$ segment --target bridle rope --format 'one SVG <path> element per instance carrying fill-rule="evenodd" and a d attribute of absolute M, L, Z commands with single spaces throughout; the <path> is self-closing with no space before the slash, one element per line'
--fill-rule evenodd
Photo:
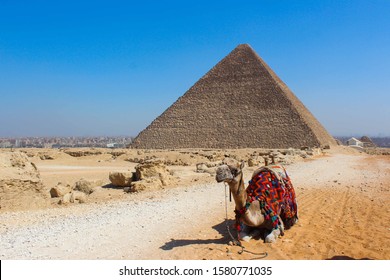
<path fill-rule="evenodd" d="M 235 238 L 234 237 L 231 232 L 230 229 L 228 221 L 228 210 L 227 193 L 227 188 L 228 186 L 226 182 L 224 182 L 225 186 L 225 222 L 228 233 L 234 245 L 236 245 L 242 248 L 242 250 L 237 253 L 241 254 L 242 253 L 244 248 L 239 240 Z M 231 195 L 230 188 L 229 190 L 229 191 Z"/>

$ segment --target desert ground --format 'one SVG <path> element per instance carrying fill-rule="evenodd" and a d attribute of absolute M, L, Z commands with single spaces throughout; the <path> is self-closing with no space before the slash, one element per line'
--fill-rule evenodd
<path fill-rule="evenodd" d="M 271 260 L 380 259 L 390 260 L 390 155 L 369 155 L 351 148 L 339 146 L 317 152 L 303 155 L 292 150 L 276 159 L 285 165 L 297 194 L 299 221 L 273 244 L 264 243 L 261 237 L 242 243 L 246 250 L 240 254 L 241 248 L 230 244 L 231 239 L 227 227 L 234 234 L 234 202 L 230 202 L 225 184 L 215 182 L 215 168 L 223 158 L 228 157 L 246 161 L 245 182 L 249 180 L 253 171 L 264 162 L 260 152 L 255 149 L 226 151 L 194 150 L 183 151 L 83 149 L 74 150 L 24 149 L 15 152 L 24 153 L 37 169 L 47 198 L 44 203 L 25 202 L 19 203 L 9 203 L 0 209 L 0 259 L 118 259 L 217 260 L 255 259 L 262 257 Z M 124 192 L 124 188 L 112 185 L 109 179 L 109 172 L 133 172 L 140 162 L 161 159 L 169 172 L 169 179 L 156 187 L 152 187 L 154 180 L 139 191 Z M 93 190 L 82 203 L 61 203 L 61 197 L 50 197 L 49 190 L 59 184 L 72 186 L 81 179 L 91 182 Z M 18 196 L 13 198 L 17 202 Z"/>

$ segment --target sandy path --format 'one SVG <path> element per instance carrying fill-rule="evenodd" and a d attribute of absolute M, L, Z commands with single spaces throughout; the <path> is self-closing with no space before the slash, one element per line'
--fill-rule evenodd
<path fill-rule="evenodd" d="M 353 258 L 358 259 L 390 259 L 390 210 L 388 206 L 390 199 L 390 164 L 389 160 L 377 159 L 367 164 L 367 156 L 343 155 L 332 155 L 334 156 L 313 161 L 309 164 L 292 164 L 288 169 L 297 192 L 300 219 L 299 224 L 288 231 L 284 237 L 276 244 L 265 244 L 260 241 L 252 241 L 246 244 L 247 248 L 255 251 L 260 248 L 268 252 L 271 259 L 328 259 L 332 258 L 343 259 Z M 244 256 L 234 255 L 235 258 L 247 258 Z"/>
<path fill-rule="evenodd" d="M 0 227 L 1 237 L 0 246 L 2 259 L 136 259 L 153 258 L 164 244 L 168 241 L 170 236 L 179 236 L 184 227 L 188 231 L 197 231 L 197 227 L 204 223 L 204 218 L 209 210 L 207 197 L 222 209 L 223 189 L 220 185 L 206 185 L 193 186 L 189 188 L 167 190 L 153 195 L 135 195 L 127 201 L 113 202 L 98 206 L 89 204 L 77 205 L 69 208 L 55 209 L 48 211 L 41 210 L 33 212 L 21 212 L 0 214 L 2 222 Z M 206 221 L 211 227 L 212 221 Z"/>
<path fill-rule="evenodd" d="M 124 200 L 97 204 L 86 204 L 63 208 L 25 212 L 0 213 L 1 259 L 250 259 L 256 256 L 247 253 L 237 254 L 239 248 L 226 245 L 229 239 L 224 221 L 225 214 L 224 193 L 224 185 L 213 183 L 165 190 L 160 192 L 128 195 Z M 388 206 L 390 201 L 390 160 L 385 157 L 368 157 L 364 155 L 335 154 L 307 162 L 301 162 L 290 165 L 287 168 L 297 192 L 300 219 L 299 223 L 291 229 L 276 244 L 264 244 L 262 240 L 252 240 L 243 244 L 250 252 L 268 252 L 268 259 L 308 259 L 351 258 L 390 259 L 390 210 Z M 229 223 L 233 218 L 233 204 L 229 203 L 228 207 Z M 247 180 L 252 172 L 249 168 L 246 173 Z"/>

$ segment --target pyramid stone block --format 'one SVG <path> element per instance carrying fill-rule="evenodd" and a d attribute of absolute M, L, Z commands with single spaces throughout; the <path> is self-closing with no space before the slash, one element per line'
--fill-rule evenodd
<path fill-rule="evenodd" d="M 260 57 L 254 51 L 248 44 L 242 44 L 237 47 L 216 65 L 197 82 L 183 95 L 135 138 L 132 147 L 148 149 L 210 148 L 218 149 L 237 148 L 285 148 L 318 147 L 326 145 L 336 145 L 335 140 L 309 111 Z"/>

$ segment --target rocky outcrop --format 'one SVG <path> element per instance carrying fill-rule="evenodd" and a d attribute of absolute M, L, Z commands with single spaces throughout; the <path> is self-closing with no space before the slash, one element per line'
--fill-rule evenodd
<path fill-rule="evenodd" d="M 87 195 L 91 194 L 94 190 L 94 186 L 93 183 L 84 179 L 80 179 L 80 180 L 76 182 L 74 187 L 73 189 L 77 191 L 80 191 L 86 194 Z"/>
<path fill-rule="evenodd" d="M 39 208 L 47 206 L 49 203 L 49 196 L 47 191 L 45 191 L 39 172 L 33 163 L 29 161 L 27 155 L 21 152 L 1 151 L 0 154 L 0 206 L 1 210 L 19 210 Z"/>
<path fill-rule="evenodd" d="M 59 198 L 58 203 L 64 205 L 71 203 L 83 203 L 87 202 L 89 195 L 94 192 L 94 189 L 97 182 L 88 181 L 84 179 L 81 179 L 75 183 L 72 188 L 69 184 L 65 185 L 60 182 L 54 187 L 50 189 L 50 194 L 52 198 Z"/>
<path fill-rule="evenodd" d="M 134 173 L 132 172 L 110 172 L 109 175 L 109 179 L 112 185 L 119 187 L 130 187 L 132 182 L 133 182 Z"/>
<path fill-rule="evenodd" d="M 93 149 L 94 148 L 90 149 L 64 149 L 63 152 L 71 156 L 75 157 L 79 157 L 95 155 L 100 155 L 103 153 L 102 151 L 98 149 Z"/>
<path fill-rule="evenodd" d="M 84 192 L 72 190 L 74 191 L 67 193 L 58 201 L 58 204 L 65 205 L 69 204 L 70 203 L 85 203 L 87 200 L 87 196 Z"/>
<path fill-rule="evenodd" d="M 53 198 L 62 197 L 67 194 L 70 193 L 71 193 L 72 189 L 70 185 L 63 185 L 60 181 L 55 187 L 51 188 L 49 192 L 50 192 L 50 196 Z"/>
<path fill-rule="evenodd" d="M 142 180 L 148 178 L 152 178 L 164 176 L 168 176 L 170 173 L 169 169 L 163 164 L 161 160 L 157 159 L 153 160 L 147 161 L 145 163 L 139 164 L 135 167 L 135 180 L 137 181 Z"/>
<path fill-rule="evenodd" d="M 151 160 L 141 164 L 138 164 L 135 168 L 135 172 L 133 177 L 134 181 L 130 183 L 130 187 L 126 187 L 125 191 L 130 192 L 138 192 L 146 190 L 152 190 L 161 189 L 167 186 L 175 183 L 175 178 L 171 174 L 170 170 L 159 160 Z"/>
<path fill-rule="evenodd" d="M 85 203 L 87 200 L 87 194 L 83 192 L 79 191 L 74 191 L 71 193 L 70 202 L 73 203 Z"/>
<path fill-rule="evenodd" d="M 210 164 L 204 163 L 200 163 L 196 165 L 196 172 L 199 173 L 207 173 L 213 175 L 214 175 L 216 171 L 216 167 L 214 166 L 210 166 Z"/>

